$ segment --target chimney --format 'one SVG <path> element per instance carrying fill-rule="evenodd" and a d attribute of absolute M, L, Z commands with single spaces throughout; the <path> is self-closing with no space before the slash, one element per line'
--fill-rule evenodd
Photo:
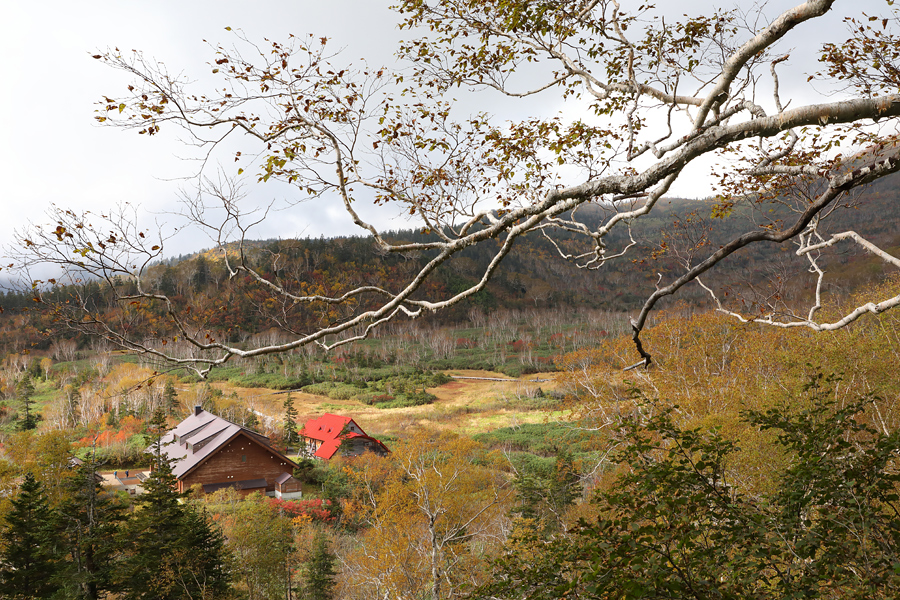
<path fill-rule="evenodd" d="M 199 405 L 195 405 L 194 411 L 194 415 L 197 416 L 203 411 L 202 406 L 198 404 Z"/>

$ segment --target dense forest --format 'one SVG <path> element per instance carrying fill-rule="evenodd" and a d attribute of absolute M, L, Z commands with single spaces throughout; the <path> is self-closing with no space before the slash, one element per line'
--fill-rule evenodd
<path fill-rule="evenodd" d="M 596 270 L 574 268 L 547 239 L 535 233 L 519 241 L 483 291 L 440 312 L 424 314 L 422 320 L 436 326 L 456 325 L 469 321 L 472 311 L 487 313 L 500 309 L 588 309 L 619 313 L 636 312 L 658 278 L 674 273 L 690 255 L 720 246 L 754 226 L 756 211 L 744 208 L 723 216 L 716 213 L 718 199 L 702 200 L 670 199 L 662 212 L 636 223 L 631 234 L 638 245 L 634 260 L 613 261 Z M 230 277 L 219 252 L 207 251 L 151 265 L 144 280 L 149 291 L 167 295 L 174 303 L 190 305 L 189 326 L 235 344 L 268 330 L 299 334 L 314 330 L 348 314 L 369 309 L 378 298 L 362 296 L 354 306 L 323 305 L 312 311 L 272 297 L 247 274 Z M 379 251 L 370 237 L 332 238 L 244 242 L 241 251 L 261 275 L 301 294 L 338 296 L 362 284 L 393 289 L 432 258 L 425 252 L 390 254 Z M 724 291 L 734 305 L 753 311 L 759 299 L 778 295 L 797 304 L 810 298 L 814 281 L 807 273 L 809 264 L 793 255 L 791 244 L 755 245 L 730 258 L 726 268 L 712 272 L 707 283 Z M 45 350 L 62 339 L 84 346 L 92 343 L 89 334 L 66 331 L 52 313 L 41 309 L 33 292 L 10 289 L 0 296 L 0 348 L 7 353 L 30 349 Z M 76 286 L 52 287 L 45 291 L 47 302 L 56 303 L 71 294 L 86 299 L 87 312 L 96 312 L 99 320 L 120 322 L 132 336 L 151 338 L 172 338 L 175 330 L 162 302 L 117 304 L 93 281 Z M 827 221 L 829 228 L 859 231 L 872 242 L 888 249 L 900 246 L 893 219 L 870 219 L 870 214 L 891 215 L 900 180 L 889 176 L 850 198 Z M 861 285 L 882 280 L 889 266 L 855 247 L 837 247 L 825 253 L 828 293 L 839 299 Z M 472 285 L 484 270 L 496 249 L 487 244 L 466 248 L 458 258 L 440 267 L 422 288 L 420 295 L 460 291 Z M 711 306 L 710 296 L 697 285 L 682 289 L 676 298 L 700 310 Z M 434 236 L 410 230 L 390 232 L 392 239 L 419 243 Z M 589 226 L 603 220 L 605 211 L 598 205 L 579 213 Z M 556 235 L 556 242 L 573 253 L 579 246 L 575 236 Z M 609 246 L 623 249 L 630 240 L 618 231 L 609 237 Z M 134 283 L 122 278 L 116 283 L 120 295 L 133 292 Z M 774 220 L 769 203 L 759 206 Z M 233 245 L 225 250 L 236 254 L 240 249 Z"/>

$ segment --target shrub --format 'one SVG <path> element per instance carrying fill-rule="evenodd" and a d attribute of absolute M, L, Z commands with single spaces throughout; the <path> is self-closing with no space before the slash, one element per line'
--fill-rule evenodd
<path fill-rule="evenodd" d="M 276 498 L 269 498 L 267 501 L 274 507 L 280 511 L 282 510 L 293 518 L 300 517 L 305 517 L 312 521 L 324 523 L 330 523 L 335 520 L 334 507 L 332 501 L 325 499 L 297 500 L 284 500 Z"/>

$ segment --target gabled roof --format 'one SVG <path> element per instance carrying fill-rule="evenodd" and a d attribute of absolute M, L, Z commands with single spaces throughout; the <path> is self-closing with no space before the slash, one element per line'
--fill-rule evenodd
<path fill-rule="evenodd" d="M 299 434 L 312 439 L 323 441 L 336 440 L 345 429 L 347 434 L 355 429 L 364 434 L 366 433 L 349 417 L 326 413 L 321 418 L 309 420 Z"/>
<path fill-rule="evenodd" d="M 180 479 L 192 471 L 232 440 L 242 435 L 258 444 L 288 463 L 296 466 L 294 462 L 270 446 L 267 438 L 250 430 L 197 407 L 194 412 L 166 434 L 162 439 L 163 448 L 162 452 L 170 459 L 173 469 L 173 474 Z"/>
<path fill-rule="evenodd" d="M 383 448 L 385 452 L 389 452 L 386 446 L 377 439 L 366 434 L 362 429 L 353 419 L 349 417 L 326 413 L 321 418 L 308 420 L 300 432 L 301 436 L 322 442 L 313 456 L 325 459 L 331 459 L 339 448 L 342 441 L 346 439 L 360 438 L 369 440 Z"/>
<path fill-rule="evenodd" d="M 294 479 L 292 475 L 289 473 L 283 473 L 277 477 L 275 481 L 275 483 L 281 485 L 292 479 Z"/>

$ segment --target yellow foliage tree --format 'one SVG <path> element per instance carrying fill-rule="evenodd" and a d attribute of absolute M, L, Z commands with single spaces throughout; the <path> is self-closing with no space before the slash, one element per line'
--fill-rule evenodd
<path fill-rule="evenodd" d="M 361 537 L 360 545 L 344 559 L 344 586 L 366 589 L 377 597 L 414 597 L 426 590 L 432 600 L 457 597 L 464 585 L 481 583 L 488 573 L 487 562 L 504 541 L 508 528 L 507 514 L 511 499 L 511 490 L 506 476 L 475 441 L 449 433 L 420 430 L 407 440 L 395 445 L 393 454 L 373 467 L 371 458 L 359 468 L 350 468 L 351 477 L 358 486 L 357 515 L 368 528 Z"/>

